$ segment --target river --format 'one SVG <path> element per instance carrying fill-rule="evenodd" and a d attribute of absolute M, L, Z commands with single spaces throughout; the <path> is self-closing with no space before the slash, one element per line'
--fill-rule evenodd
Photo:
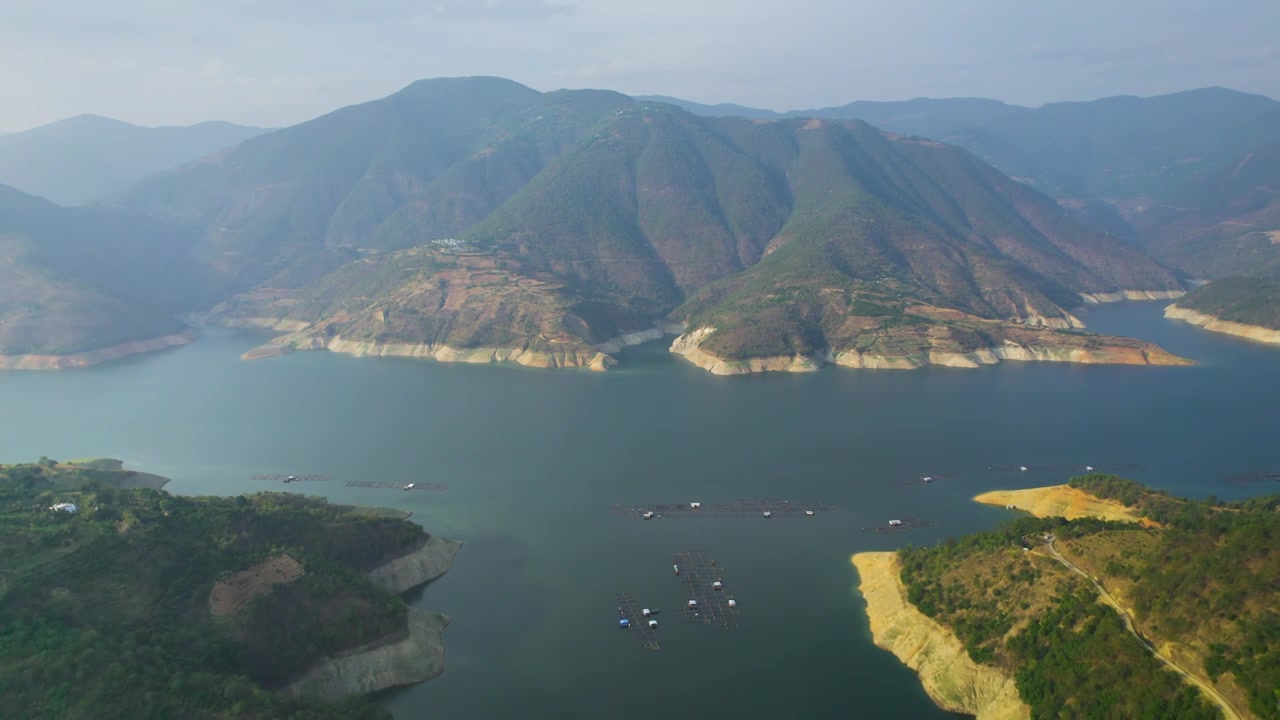
<path fill-rule="evenodd" d="M 849 557 L 853 552 L 920 544 L 992 527 L 1009 514 L 967 501 L 982 490 L 1062 482 L 1067 472 L 991 473 L 988 464 L 1142 464 L 1131 477 L 1174 493 L 1232 499 L 1276 489 L 1274 485 L 1227 486 L 1225 473 L 1280 468 L 1273 418 L 1280 393 L 1280 350 L 1163 319 L 1159 302 L 1099 307 L 1087 320 L 1092 330 L 1136 335 L 1200 362 L 1196 367 L 1118 367 L 1015 362 L 974 370 L 932 367 L 912 372 L 827 369 L 818 373 L 721 378 L 693 367 L 654 344 L 628 349 L 613 372 L 548 371 L 304 353 L 252 363 L 237 358 L 262 338 L 216 329 L 189 346 L 78 371 L 0 374 L 0 459 L 7 462 L 91 456 L 120 457 L 132 468 L 168 475 L 175 494 L 230 494 L 280 487 L 249 479 L 256 473 L 330 474 L 338 479 L 300 487 L 336 501 L 407 508 L 429 531 L 466 542 L 451 572 L 412 596 L 413 603 L 451 615 L 445 675 L 435 681 L 378 696 L 397 718 L 900 717 L 953 717 L 933 707 L 913 673 L 872 644 Z M 736 630 L 677 624 L 674 609 L 686 599 L 671 569 L 673 551 L 704 548 L 717 560 L 742 615 Z M 706 503 L 765 497 L 831 504 L 838 510 L 813 517 L 639 521 L 611 516 L 612 505 L 699 501 Z M 616 625 L 615 592 L 635 592 L 643 603 L 661 609 L 658 652 L 646 651 Z M 883 536 L 859 530 L 905 514 L 939 522 L 934 528 Z M 448 483 L 447 492 L 408 492 L 345 487 L 348 480 Z M 944 473 L 957 476 L 928 484 L 898 485 L 895 480 Z"/>

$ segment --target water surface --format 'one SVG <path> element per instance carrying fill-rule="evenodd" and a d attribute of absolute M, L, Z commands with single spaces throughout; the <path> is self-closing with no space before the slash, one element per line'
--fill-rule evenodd
<path fill-rule="evenodd" d="M 1280 393 L 1280 350 L 1162 319 L 1158 302 L 1103 307 L 1088 318 L 1092 330 L 1142 336 L 1201 363 L 1186 369 L 1007 363 L 977 370 L 861 371 L 833 368 L 810 374 L 719 378 L 649 345 L 625 351 L 622 369 L 606 374 L 467 366 L 307 352 L 253 363 L 236 359 L 261 339 L 217 329 L 186 347 L 81 371 L 0 374 L 0 460 L 106 455 L 173 478 L 173 493 L 232 494 L 272 487 L 248 478 L 255 473 L 333 474 L 338 480 L 304 487 L 337 501 L 408 508 L 429 531 L 466 542 L 452 572 L 412 596 L 413 603 L 449 614 L 447 672 L 437 681 L 380 696 L 397 718 L 796 717 L 951 717 L 932 706 L 913 674 L 871 643 L 849 554 L 923 543 L 995 526 L 1008 513 L 968 502 L 978 491 L 1061 482 L 1066 473 L 993 474 L 988 464 L 1142 463 L 1136 479 L 1179 494 L 1236 498 L 1275 487 L 1223 485 L 1225 473 L 1280 467 L 1272 420 Z M 673 550 L 705 548 L 719 561 L 742 615 L 736 631 L 675 624 L 672 613 L 662 619 L 660 652 L 646 652 L 616 627 L 615 592 L 635 592 L 647 605 L 672 610 L 684 600 L 669 561 Z M 762 497 L 825 502 L 841 510 L 812 518 L 641 522 L 609 516 L 614 503 L 713 502 Z M 906 513 L 940 521 L 938 527 L 890 537 L 859 530 Z M 346 488 L 355 479 L 449 483 L 447 494 Z M 941 472 L 959 476 L 928 485 L 894 486 L 895 479 Z"/>

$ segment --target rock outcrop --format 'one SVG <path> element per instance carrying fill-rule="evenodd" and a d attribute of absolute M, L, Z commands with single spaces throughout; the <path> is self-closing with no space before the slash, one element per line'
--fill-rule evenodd
<path fill-rule="evenodd" d="M 363 695 L 394 687 L 430 680 L 443 672 L 445 650 L 441 634 L 451 620 L 445 615 L 414 608 L 409 608 L 406 630 L 322 661 L 288 686 L 287 690 L 295 694 L 314 696 L 327 701 L 335 701 L 350 695 Z M 431 535 L 420 548 L 390 561 L 370 572 L 368 576 L 371 582 L 389 593 L 401 593 L 435 579 L 449 570 L 462 543 Z"/>
<path fill-rule="evenodd" d="M 308 695 L 331 703 L 352 695 L 363 695 L 394 687 L 422 682 L 436 677 L 443 672 L 445 652 L 441 634 L 450 621 L 447 616 L 410 607 L 408 611 L 407 632 L 400 638 L 390 638 L 326 659 L 288 686 L 286 691 L 299 695 Z"/>
<path fill-rule="evenodd" d="M 995 668 L 974 662 L 953 632 L 922 613 L 908 601 L 900 576 L 902 570 L 895 552 L 867 552 L 854 555 L 852 561 L 859 573 L 859 590 L 866 601 L 871 631 L 876 645 L 891 652 L 918 674 L 925 690 L 937 705 L 945 710 L 973 715 L 980 720 L 1022 720 L 1030 717 L 1030 709 L 1020 698 L 1013 678 L 1005 675 Z"/>
<path fill-rule="evenodd" d="M 421 548 L 393 560 L 371 571 L 368 577 L 373 583 L 389 593 L 398 594 L 437 578 L 449 570 L 458 551 L 462 548 L 462 543 L 432 535 Z"/>

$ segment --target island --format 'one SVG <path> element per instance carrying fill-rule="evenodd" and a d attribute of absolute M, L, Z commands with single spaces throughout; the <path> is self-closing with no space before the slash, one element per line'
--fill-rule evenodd
<path fill-rule="evenodd" d="M 1211 331 L 1233 335 L 1271 344 L 1280 344 L 1280 278 L 1231 277 L 1213 281 L 1193 291 L 1165 309 L 1165 316 L 1190 323 Z"/>
<path fill-rule="evenodd" d="M 285 493 L 263 493 L 233 497 L 182 497 L 162 491 L 166 478 L 127 470 L 116 460 L 58 462 L 43 457 L 38 463 L 0 467 L 0 688 L 4 689 L 5 711 L 27 718 L 154 717 L 210 718 L 281 717 L 387 719 L 389 714 L 363 696 L 383 689 L 429 680 L 443 672 L 445 615 L 409 607 L 399 595 L 447 572 L 461 544 L 428 534 L 398 513 L 330 504 L 320 499 Z"/>
<path fill-rule="evenodd" d="M 1280 494 L 1231 503 L 1177 498 L 1112 475 L 1092 474 L 1072 479 L 1067 485 L 980 495 L 977 499 L 1021 515 L 998 529 L 926 547 L 853 555 L 874 641 L 919 673 L 925 689 L 940 707 L 985 718 L 1059 717 L 1280 718 L 1280 616 L 1274 611 L 1280 598 Z"/>

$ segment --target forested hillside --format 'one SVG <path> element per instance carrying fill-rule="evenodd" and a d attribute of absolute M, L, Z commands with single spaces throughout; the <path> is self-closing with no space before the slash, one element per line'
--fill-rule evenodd
<path fill-rule="evenodd" d="M 0 716 L 30 718 L 385 718 L 387 713 L 360 699 L 331 706 L 274 692 L 322 657 L 391 635 L 405 628 L 406 608 L 401 600 L 378 589 L 366 576 L 369 570 L 424 544 L 427 535 L 415 524 L 283 493 L 215 499 L 182 497 L 151 489 L 129 489 L 131 472 L 90 468 L 42 460 L 41 464 L 0 467 L 0 645 Z M 234 602 L 214 592 L 215 585 L 255 567 L 294 569 L 261 595 L 244 595 Z M 50 509 L 57 503 L 74 503 L 76 513 Z"/>

